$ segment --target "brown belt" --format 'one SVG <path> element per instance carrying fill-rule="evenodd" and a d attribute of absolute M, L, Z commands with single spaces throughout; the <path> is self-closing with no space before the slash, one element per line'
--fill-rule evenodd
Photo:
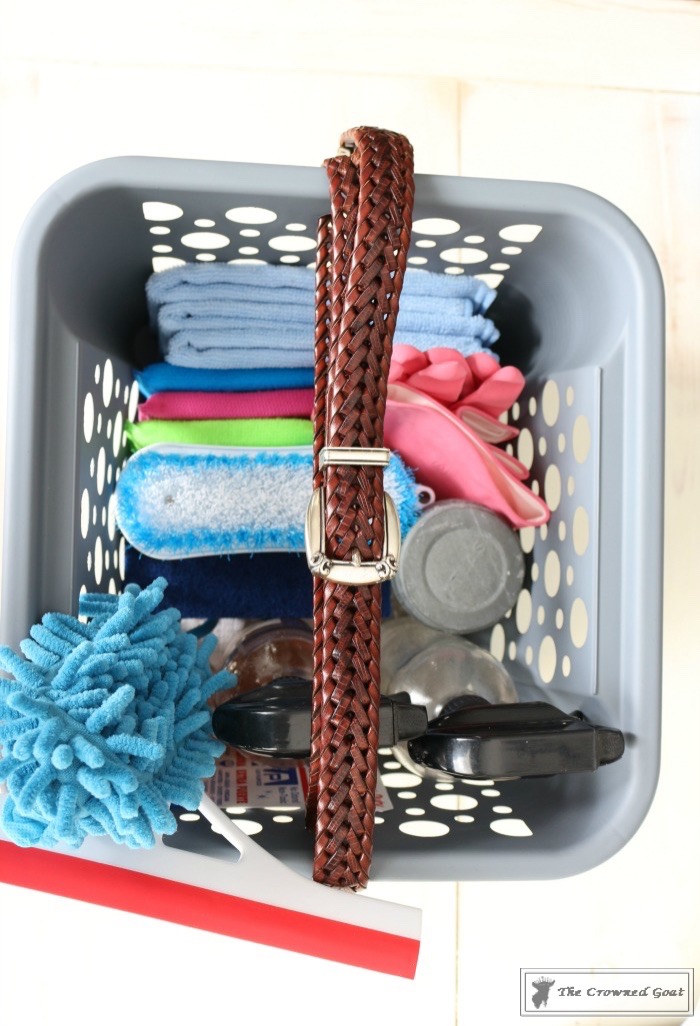
<path fill-rule="evenodd" d="M 396 572 L 400 537 L 395 511 L 383 488 L 383 469 L 390 455 L 383 447 L 383 425 L 391 350 L 409 243 L 413 202 L 413 158 L 411 144 L 401 135 L 373 128 L 356 128 L 342 136 L 340 155 L 325 162 L 330 184 L 331 215 L 319 221 L 316 283 L 314 493 L 307 519 L 307 554 L 314 577 L 314 674 L 308 826 L 315 830 L 314 879 L 329 885 L 356 889 L 366 885 L 371 861 L 375 806 L 380 679 L 381 584 Z"/>

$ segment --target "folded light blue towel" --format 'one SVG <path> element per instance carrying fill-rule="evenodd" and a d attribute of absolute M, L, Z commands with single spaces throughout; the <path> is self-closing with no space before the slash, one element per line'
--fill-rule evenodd
<path fill-rule="evenodd" d="M 205 264 L 189 263 L 155 273 L 147 280 L 146 295 L 152 327 L 156 328 L 158 311 L 163 305 L 175 302 L 214 300 L 268 305 L 271 301 L 287 307 L 296 305 L 308 309 L 310 300 L 314 293 L 314 269 L 281 265 L 233 265 L 214 262 Z M 419 308 L 425 308 L 424 300 L 437 299 L 450 301 L 450 312 L 459 314 L 486 313 L 497 293 L 481 280 L 468 275 L 447 275 L 407 268 L 400 303 L 408 309 L 416 309 L 413 300 L 420 300 Z"/>
<path fill-rule="evenodd" d="M 220 369 L 314 367 L 314 356 L 308 333 L 304 331 L 297 335 L 288 330 L 278 337 L 278 345 L 269 344 L 272 337 L 262 332 L 249 332 L 222 328 L 218 331 L 212 330 L 199 332 L 193 329 L 176 333 L 164 346 L 165 361 L 182 367 Z M 449 335 L 410 333 L 396 334 L 394 344 L 405 343 L 424 351 L 441 347 L 448 347 L 458 350 L 464 357 L 483 351 L 500 337 L 491 321 L 485 321 L 489 330 L 486 337 L 478 334 L 478 325 L 473 326 L 473 334 Z"/>
<path fill-rule="evenodd" d="M 269 304 L 247 303 L 230 304 L 223 300 L 170 302 L 161 308 L 158 317 L 158 335 L 162 344 L 189 332 L 205 333 L 226 331 L 233 333 L 232 345 L 237 345 L 236 336 L 259 338 L 258 344 L 261 348 L 277 348 L 282 335 L 299 341 L 300 346 L 310 349 L 310 334 L 313 330 L 313 311 L 311 305 L 283 307 L 274 301 Z M 439 300 L 440 307 L 439 314 L 429 306 L 422 305 L 422 300 L 413 297 L 411 304 L 417 308 L 407 313 L 402 299 L 395 340 L 409 343 L 414 334 L 432 337 L 436 335 L 436 323 L 439 315 L 439 337 L 450 336 L 460 337 L 469 336 L 488 339 L 495 330 L 492 322 L 480 314 L 457 312 L 449 307 L 450 300 Z M 459 301 L 462 306 L 471 301 Z"/>
<path fill-rule="evenodd" d="M 219 369 L 290 368 L 314 366 L 314 351 L 309 329 L 302 326 L 272 324 L 243 327 L 232 322 L 228 326 L 217 329 L 197 329 L 193 318 L 193 326 L 174 334 L 167 340 L 160 342 L 165 361 L 181 367 Z"/>
<path fill-rule="evenodd" d="M 179 559 L 244 552 L 303 551 L 305 514 L 312 488 L 312 447 L 304 446 L 268 450 L 165 444 L 143 448 L 129 458 L 116 485 L 115 496 L 116 521 L 125 539 L 141 553 L 159 559 Z M 395 452 L 384 472 L 385 488 L 394 500 L 404 536 L 420 514 L 419 489 L 412 474 Z"/>
<path fill-rule="evenodd" d="M 218 369 L 182 367 L 160 361 L 134 372 L 141 394 L 147 398 L 160 392 L 185 391 L 210 392 L 249 392 L 314 387 L 314 371 L 311 367 Z"/>
<path fill-rule="evenodd" d="M 314 269 L 271 265 L 253 267 L 213 263 L 205 265 L 185 265 L 152 275 L 147 284 L 147 297 L 152 327 L 157 330 L 165 361 L 179 366 L 220 368 L 313 366 Z M 406 274 L 394 340 L 424 350 L 436 347 L 452 347 L 467 355 L 491 347 L 500 336 L 492 321 L 483 316 L 496 294 L 483 281 L 467 276 L 451 276 L 409 269 Z M 293 358 L 292 349 L 301 355 Z"/>
<path fill-rule="evenodd" d="M 213 262 L 208 264 L 189 263 L 152 274 L 146 284 L 146 296 L 152 328 L 157 327 L 157 314 L 163 305 L 174 302 L 198 302 L 204 300 L 224 300 L 231 303 L 237 302 L 266 304 L 273 300 L 284 306 L 298 305 L 308 307 L 308 294 L 314 291 L 314 269 L 274 265 L 235 265 Z"/>
<path fill-rule="evenodd" d="M 280 328 L 279 317 L 280 311 L 284 310 L 285 317 L 283 326 L 290 324 L 303 328 L 307 339 L 310 325 L 310 309 L 309 302 L 288 304 L 281 301 L 277 293 L 293 291 L 288 289 L 280 289 L 266 302 L 252 302 L 221 298 L 205 298 L 201 294 L 194 298 L 167 302 L 157 311 L 155 328 L 162 343 L 178 332 L 194 326 L 200 331 L 227 327 L 233 323 L 236 327 L 256 329 L 271 322 L 274 328 Z M 298 290 L 297 295 L 307 299 L 306 294 Z"/>
<path fill-rule="evenodd" d="M 217 329 L 213 328 L 200 329 L 193 326 L 174 334 L 161 345 L 166 361 L 182 367 L 220 369 L 313 367 L 315 363 L 311 327 L 289 324 L 259 324 L 254 328 L 230 323 Z M 439 347 L 452 347 L 465 356 L 480 352 L 497 340 L 498 331 L 490 320 L 478 315 L 466 321 L 464 331 L 458 334 L 436 333 L 432 331 L 396 332 L 394 343 L 405 343 L 424 351 Z"/>

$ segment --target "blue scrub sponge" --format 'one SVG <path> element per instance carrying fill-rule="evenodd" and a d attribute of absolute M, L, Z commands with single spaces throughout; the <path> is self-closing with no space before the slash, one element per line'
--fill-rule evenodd
<path fill-rule="evenodd" d="M 211 675 L 208 659 L 216 642 L 211 635 L 198 645 L 197 638 L 181 629 L 179 612 L 171 607 L 158 610 L 168 583 L 160 577 L 144 589 L 129 584 L 122 595 L 82 595 L 79 606 L 86 623 L 66 614 L 50 613 L 30 629 L 30 638 L 20 643 L 25 660 L 7 647 L 0 648 L 0 666 L 14 675 L 14 679 L 0 679 L 0 781 L 5 781 L 8 793 L 0 817 L 0 825 L 9 838 L 21 846 L 64 844 L 76 849 L 88 835 L 105 835 L 132 848 L 153 847 L 156 834 L 174 834 L 177 825 L 170 804 L 196 809 L 203 797 L 203 778 L 213 775 L 216 758 L 226 747 L 213 738 L 207 698 L 233 682 L 228 672 Z"/>
<path fill-rule="evenodd" d="M 313 481 L 312 446 L 249 449 L 234 447 L 193 446 L 168 443 L 149 446 L 132 455 L 123 469 L 115 490 L 115 512 L 117 525 L 128 542 L 141 553 L 154 559 L 174 560 L 235 554 L 243 552 L 304 551 L 304 524 Z M 414 475 L 394 452 L 384 473 L 384 486 L 396 504 L 403 537 L 418 519 L 422 508 Z"/>

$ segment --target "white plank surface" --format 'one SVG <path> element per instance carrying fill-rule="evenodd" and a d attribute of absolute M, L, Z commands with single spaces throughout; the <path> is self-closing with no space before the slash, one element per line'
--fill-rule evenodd
<path fill-rule="evenodd" d="M 168 65 L 266 69 L 271 72 L 303 69 L 324 72 L 325 88 L 334 93 L 332 76 L 350 71 L 373 74 L 417 74 L 473 80 L 561 83 L 693 92 L 700 83 L 700 14 L 696 0 L 437 0 L 351 0 L 339 5 L 317 0 L 290 3 L 285 0 L 268 0 L 261 4 L 227 4 L 217 0 L 203 0 L 196 7 L 181 0 L 123 0 L 111 19 L 103 18 L 91 0 L 73 0 L 63 5 L 44 5 L 40 19 L 30 4 L 7 4 L 0 54 L 8 58 L 119 64 L 161 68 Z"/>
<path fill-rule="evenodd" d="M 516 178 L 572 184 L 598 193 L 627 213 L 648 238 L 659 259 L 665 259 L 665 211 L 662 188 L 662 157 L 658 132 L 659 113 L 657 96 L 649 91 L 636 92 L 574 86 L 551 87 L 542 85 L 474 82 L 461 85 L 461 149 L 460 174 L 499 178 Z"/>

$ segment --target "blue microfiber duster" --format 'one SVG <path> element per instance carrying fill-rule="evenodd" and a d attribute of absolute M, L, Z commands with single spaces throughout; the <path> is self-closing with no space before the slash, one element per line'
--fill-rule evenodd
<path fill-rule="evenodd" d="M 8 792 L 0 819 L 3 831 L 20 846 L 65 844 L 76 849 L 88 835 L 106 835 L 133 848 L 153 847 L 156 834 L 173 834 L 177 827 L 171 803 L 195 810 L 204 796 L 203 779 L 214 774 L 215 760 L 226 747 L 211 736 L 211 715 L 205 699 L 233 682 L 229 673 L 210 674 L 208 659 L 216 643 L 212 635 L 201 642 L 181 629 L 179 611 L 170 607 L 159 610 L 167 583 L 162 576 L 144 589 L 129 584 L 122 595 L 81 595 L 79 609 L 87 623 L 61 613 L 48 613 L 21 644 L 25 659 L 5 647 L 0 648 L 0 667 L 13 674 L 15 679 L 0 679 L 0 781 L 5 780 Z"/>
<path fill-rule="evenodd" d="M 166 907 L 157 883 L 162 852 L 143 853 L 138 863 L 156 884 L 147 901 L 136 871 L 132 888 L 120 882 L 120 892 L 130 896 L 133 910 L 306 954 L 340 951 L 339 960 L 405 976 L 414 975 L 420 937 L 420 914 L 417 910 L 336 892 L 302 877 L 260 848 L 205 794 L 201 778 L 210 776 L 225 745 L 211 737 L 211 714 L 205 703 L 207 696 L 236 682 L 226 671 L 212 677 L 207 662 L 216 641 L 211 634 L 198 648 L 196 636 L 182 631 L 177 609 L 158 609 L 167 584 L 162 576 L 144 589 L 128 584 L 123 595 L 84 595 L 79 606 L 88 623 L 64 614 L 48 613 L 21 644 L 26 660 L 6 647 L 0 648 L 0 665 L 16 679 L 0 679 L 0 781 L 6 780 L 8 792 L 0 816 L 0 825 L 9 838 L 22 847 L 63 845 L 77 849 L 89 835 L 105 835 L 132 848 L 153 848 L 156 834 L 173 834 L 177 825 L 169 803 L 198 810 L 241 856 L 228 883 L 203 908 L 199 899 L 188 899 L 189 886 L 178 881 L 183 909 Z M 347 931 L 367 942 L 369 954 L 347 957 Z M 264 929 L 251 928 L 263 915 Z M 380 955 L 374 938 L 383 937 Z M 53 885 L 41 881 L 40 887 L 51 891 Z M 61 880 L 60 861 L 53 872 Z M 202 894 L 200 876 L 193 885 Z"/>

